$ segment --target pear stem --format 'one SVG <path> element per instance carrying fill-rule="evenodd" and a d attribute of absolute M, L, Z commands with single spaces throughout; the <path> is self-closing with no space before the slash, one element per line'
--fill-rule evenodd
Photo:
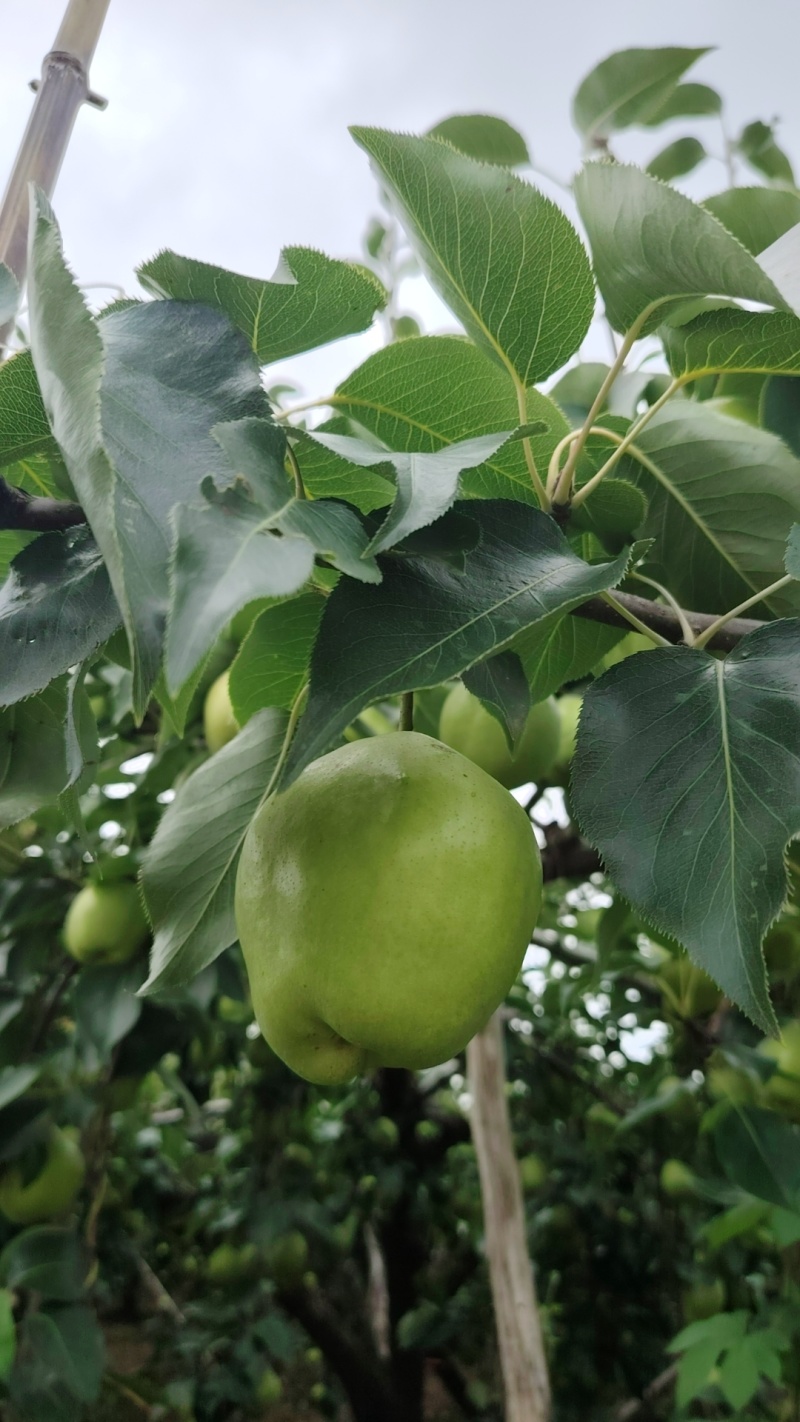
<path fill-rule="evenodd" d="M 400 716 L 400 724 L 399 729 L 402 731 L 413 731 L 414 725 L 414 692 L 402 693 L 401 701 Z"/>

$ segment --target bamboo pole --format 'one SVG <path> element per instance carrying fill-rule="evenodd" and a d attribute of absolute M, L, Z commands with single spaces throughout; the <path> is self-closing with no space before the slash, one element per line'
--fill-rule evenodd
<path fill-rule="evenodd" d="M 52 49 L 44 58 L 41 79 L 31 84 L 36 91 L 36 98 L 0 208 L 0 261 L 10 268 L 21 289 L 24 284 L 27 265 L 28 192 L 30 182 L 37 184 L 49 198 L 54 189 L 79 108 L 86 102 L 103 109 L 106 102 L 89 89 L 89 68 L 111 0 L 70 0 Z M 11 321 L 0 330 L 0 353 L 12 325 Z"/>
<path fill-rule="evenodd" d="M 498 1012 L 467 1047 L 467 1066 L 472 1103 L 471 1128 L 480 1174 L 487 1255 L 505 1397 L 504 1422 L 549 1422 L 551 1405 L 549 1380 L 532 1266 L 527 1245 L 522 1190 L 514 1148 L 505 1089 L 506 1084 L 501 1016 Z"/>

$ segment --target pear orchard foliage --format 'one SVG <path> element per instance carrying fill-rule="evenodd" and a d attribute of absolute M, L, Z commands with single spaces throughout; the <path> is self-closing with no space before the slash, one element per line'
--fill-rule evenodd
<path fill-rule="evenodd" d="M 0 267 L 0 323 L 17 316 L 15 350 L 0 368 L 0 1415 L 12 1422 L 239 1422 L 268 1415 L 402 1422 L 501 1415 L 462 1046 L 503 1000 L 511 1108 L 559 1422 L 724 1415 L 787 1422 L 800 1409 L 800 909 L 800 193 L 775 126 L 756 119 L 733 133 L 716 90 L 689 75 L 706 50 L 668 48 L 612 53 L 581 82 L 571 110 L 586 160 L 569 184 L 580 225 L 544 192 L 524 137 L 499 117 L 453 115 L 420 137 L 356 127 L 353 160 L 370 162 L 385 206 L 356 262 L 288 246 L 273 279 L 250 278 L 165 250 L 139 268 L 140 293 L 93 314 L 69 271 L 56 218 L 41 193 L 32 194 L 26 315 L 13 274 Z M 269 383 L 273 364 L 378 322 L 387 342 L 317 400 Z M 401 303 L 404 275 L 422 269 L 462 330 L 425 336 Z M 624 160 L 629 129 L 654 133 L 647 167 Z M 580 358 L 593 320 L 603 328 L 608 362 Z M 691 172 L 708 196 L 694 202 L 674 184 Z"/>

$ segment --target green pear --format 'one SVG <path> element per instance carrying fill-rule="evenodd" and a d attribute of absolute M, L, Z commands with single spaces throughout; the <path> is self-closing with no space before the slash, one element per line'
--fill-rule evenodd
<path fill-rule="evenodd" d="M 556 762 L 560 746 L 561 724 L 557 703 L 554 698 L 535 704 L 531 709 L 513 754 L 500 723 L 460 682 L 449 694 L 442 707 L 439 726 L 439 739 L 468 758 L 508 789 L 545 779 Z"/>
<path fill-rule="evenodd" d="M 659 1176 L 661 1189 L 669 1196 L 675 1198 L 685 1198 L 695 1195 L 697 1191 L 697 1180 L 691 1168 L 679 1159 L 671 1158 L 664 1161 Z"/>
<path fill-rule="evenodd" d="M 715 1011 L 721 1002 L 723 995 L 716 983 L 684 954 L 666 959 L 658 973 L 659 984 L 669 1005 L 679 1017 L 688 1020 L 709 1015 Z"/>
<path fill-rule="evenodd" d="M 274 1369 L 267 1367 L 262 1373 L 256 1386 L 256 1397 L 259 1403 L 265 1406 L 273 1405 L 281 1399 L 283 1391 L 282 1381 Z"/>
<path fill-rule="evenodd" d="M 258 1251 L 252 1241 L 239 1247 L 228 1242 L 223 1242 L 212 1251 L 206 1262 L 206 1276 L 210 1282 L 223 1287 L 240 1282 L 252 1277 L 257 1272 L 259 1260 Z"/>
<path fill-rule="evenodd" d="M 771 1058 L 776 1064 L 776 1070 L 766 1083 L 764 1092 L 766 1104 L 800 1119 L 800 1021 L 794 1020 L 785 1025 L 779 1040 L 769 1038 L 764 1040 L 759 1049 L 761 1054 Z"/>
<path fill-rule="evenodd" d="M 542 879 L 539 853 L 528 817 L 510 796 L 483 771 L 439 741 L 412 731 L 354 741 L 311 764 L 288 790 L 269 799 L 256 814 L 244 842 L 236 883 L 235 915 L 257 1021 L 271 1047 L 299 1076 L 329 1086 L 384 1065 L 420 1070 L 456 1055 L 501 1002 L 517 975 L 541 905 Z"/>
<path fill-rule="evenodd" d="M 709 1281 L 699 1281 L 683 1292 L 682 1303 L 684 1318 L 687 1324 L 707 1319 L 723 1311 L 726 1304 L 726 1290 L 724 1282 L 720 1277 Z"/>
<path fill-rule="evenodd" d="M 47 1141 L 45 1160 L 38 1174 L 26 1184 L 20 1164 L 12 1164 L 0 1173 L 0 1212 L 14 1224 L 29 1225 L 53 1219 L 69 1209 L 78 1193 L 85 1175 L 85 1160 L 79 1144 L 66 1132 L 54 1127 Z"/>
<path fill-rule="evenodd" d="M 215 680 L 209 689 L 204 702 L 203 717 L 204 734 L 209 751 L 215 753 L 236 736 L 240 729 L 234 714 L 229 691 L 229 671 L 226 671 Z"/>
<path fill-rule="evenodd" d="M 77 894 L 70 905 L 64 922 L 63 939 L 67 952 L 80 963 L 102 966 L 123 964 L 131 959 L 145 943 L 149 935 L 148 924 L 136 885 L 127 880 L 108 883 L 88 884 Z"/>
<path fill-rule="evenodd" d="M 300 1231 L 292 1231 L 276 1238 L 267 1250 L 267 1266 L 270 1274 L 279 1288 L 285 1290 L 292 1290 L 300 1287 L 307 1271 L 309 1251 L 307 1241 Z"/>
<path fill-rule="evenodd" d="M 519 1160 L 519 1171 L 523 1192 L 536 1191 L 542 1188 L 547 1181 L 549 1176 L 547 1165 L 540 1156 L 532 1153 L 527 1155 Z"/>

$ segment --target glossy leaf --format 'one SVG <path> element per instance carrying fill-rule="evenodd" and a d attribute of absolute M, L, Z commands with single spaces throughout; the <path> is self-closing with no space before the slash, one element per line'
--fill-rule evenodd
<path fill-rule="evenodd" d="M 510 650 L 473 665 L 464 672 L 462 679 L 470 692 L 481 700 L 489 711 L 497 717 L 503 727 L 512 750 L 522 733 L 531 707 L 530 690 L 523 666 L 518 655 Z"/>
<path fill-rule="evenodd" d="M 518 633 L 555 612 L 565 611 L 621 579 L 628 556 L 592 568 L 574 555 L 553 520 L 539 511 L 505 501 L 456 506 L 481 524 L 482 538 L 476 549 L 467 555 L 465 575 L 438 560 L 383 558 L 384 581 L 377 589 L 342 580 L 328 600 L 312 658 L 309 700 L 287 760 L 285 782 L 289 784 L 312 759 L 328 750 L 341 732 L 368 703 L 400 692 L 435 686 L 488 656 L 504 650 Z"/>
<path fill-rule="evenodd" d="M 120 614 L 99 549 L 87 527 L 77 527 L 63 533 L 55 532 L 43 534 L 16 556 L 5 584 L 0 589 L 0 704 L 9 705 L 33 694 L 86 658 L 120 626 Z"/>
<path fill-rule="evenodd" d="M 751 1195 L 793 1212 L 800 1212 L 800 1127 L 773 1112 L 754 1107 L 729 1110 L 717 1124 L 714 1131 L 714 1143 L 720 1163 L 731 1181 Z"/>
<path fill-rule="evenodd" d="M 721 310 L 702 314 L 685 325 L 674 327 L 664 326 L 660 332 L 672 374 L 696 379 L 707 373 L 752 371 L 756 372 L 800 374 L 800 318 L 785 312 L 749 312 L 738 310 Z"/>
<path fill-rule="evenodd" d="M 456 442 L 515 428 L 520 420 L 516 397 L 504 372 L 471 343 L 460 338 L 430 336 L 393 344 L 372 355 L 337 388 L 333 407 L 373 435 L 388 449 L 425 454 Z M 521 443 L 504 444 L 488 463 L 463 473 L 459 484 L 465 497 L 513 498 L 533 504 L 537 503 Z M 544 422 L 548 433 L 533 434 L 529 441 L 539 472 L 545 472 L 554 446 L 570 427 L 552 399 L 533 389 L 526 391 L 527 420 Z"/>
<path fill-rule="evenodd" d="M 681 77 L 698 59 L 710 51 L 706 48 L 632 48 L 613 53 L 597 65 L 582 81 L 573 98 L 572 114 L 575 126 L 589 144 L 607 138 L 615 132 L 639 124 L 664 121 L 661 116 Z"/>
<path fill-rule="evenodd" d="M 375 129 L 355 128 L 352 135 L 371 158 L 377 177 L 387 194 L 430 281 L 479 346 L 524 387 L 549 376 L 578 349 L 587 331 L 594 310 L 594 288 L 588 259 L 579 237 L 562 212 L 534 188 L 508 171 L 475 162 L 438 139 L 410 137 Z"/>
<path fill-rule="evenodd" d="M 75 1021 L 81 1040 L 94 1047 L 102 1061 L 111 1051 L 138 1022 L 142 1009 L 142 1000 L 135 995 L 144 977 L 141 961 L 118 967 L 83 967 L 74 993 L 73 1006 Z"/>
<path fill-rule="evenodd" d="M 693 136 L 686 136 L 672 142 L 661 150 L 647 163 L 646 170 L 649 175 L 668 183 L 694 170 L 707 156 L 705 146 Z"/>
<path fill-rule="evenodd" d="M 624 333 L 653 302 L 659 307 L 642 327 L 642 335 L 663 321 L 667 304 L 696 296 L 731 296 L 785 309 L 787 303 L 756 261 L 711 213 L 681 193 L 633 166 L 606 162 L 588 163 L 575 179 L 574 192 L 592 250 L 596 278 L 605 303 L 606 314 L 614 329 Z"/>
<path fill-rule="evenodd" d="M 359 440 L 345 436 L 315 432 L 313 437 L 334 453 L 357 465 L 371 466 L 390 463 L 395 469 L 397 490 L 395 500 L 384 522 L 369 544 L 369 551 L 374 554 L 386 551 L 416 531 L 431 524 L 448 510 L 458 495 L 460 475 L 490 460 L 507 441 L 511 431 L 458 441 L 431 453 L 406 453 L 376 449 Z"/>
<path fill-rule="evenodd" d="M 282 746 L 287 717 L 279 711 L 265 711 L 253 717 L 240 733 L 202 766 L 186 781 L 165 813 L 145 855 L 142 876 L 144 899 L 154 932 L 149 975 L 142 993 L 172 988 L 188 982 L 238 938 L 233 910 L 236 869 L 243 839 L 274 770 Z"/>
<path fill-rule="evenodd" d="M 688 401 L 676 401 L 657 414 L 636 442 L 647 458 L 647 468 L 628 467 L 649 500 L 648 514 L 638 536 L 656 540 L 648 562 L 665 577 L 672 592 L 686 608 L 721 613 L 783 576 L 786 542 L 792 525 L 800 519 L 800 463 L 777 437 Z M 800 590 L 790 586 L 764 604 L 758 612 L 780 616 L 800 612 Z"/>
<path fill-rule="evenodd" d="M 800 622 L 789 618 L 749 634 L 722 662 L 695 648 L 664 648 L 620 662 L 590 687 L 584 698 L 572 784 L 572 802 L 583 832 L 599 850 L 614 883 L 649 922 L 684 945 L 691 956 L 754 1021 L 769 1032 L 775 1026 L 760 945 L 767 928 L 778 915 L 787 894 L 784 848 L 800 829 Z"/>
<path fill-rule="evenodd" d="M 299 500 L 284 468 L 285 439 L 282 431 L 266 420 L 228 422 L 214 430 L 229 467 L 237 481 L 220 493 L 210 480 L 204 487 L 205 506 L 184 504 L 177 513 L 175 550 L 171 573 L 172 595 L 166 654 L 167 687 L 173 693 L 183 685 L 236 612 L 258 597 L 283 597 L 298 591 L 309 579 L 317 552 L 354 579 L 375 582 L 381 577 L 374 559 L 368 553 L 368 537 L 356 514 L 342 503 Z"/>
<path fill-rule="evenodd" d="M 307 677 L 311 654 L 326 600 L 320 593 L 309 592 L 266 609 L 255 620 L 231 669 L 229 691 L 237 721 L 242 726 L 258 711 L 268 706 L 289 710 Z"/>
<path fill-rule="evenodd" d="M 285 247 L 276 273 L 269 282 L 244 276 L 168 251 L 162 252 L 137 270 L 144 289 L 158 296 L 189 302 L 200 302 L 221 312 L 244 334 L 262 365 L 271 363 L 367 329 L 386 302 L 386 292 L 374 274 L 361 265 L 329 258 L 318 251 L 301 247 Z"/>
<path fill-rule="evenodd" d="M 0 467 L 4 467 L 35 454 L 53 452 L 56 448 L 56 442 L 48 420 L 30 351 L 23 351 L 0 363 Z"/>
<path fill-rule="evenodd" d="M 762 187 L 741 187 L 730 189 L 703 199 L 703 204 L 753 255 L 757 255 L 777 240 L 800 220 L 800 194 L 792 191 Z"/>
<path fill-rule="evenodd" d="M 14 824 L 33 813 L 43 805 L 54 800 L 76 780 L 84 764 L 96 760 L 96 734 L 85 692 L 79 691 L 75 699 L 66 678 L 60 678 L 41 693 L 0 712 L 0 827 Z M 71 710 L 76 700 L 79 717 L 77 739 L 81 753 L 81 765 L 71 764 L 76 736 Z"/>
<path fill-rule="evenodd" d="M 540 702 L 559 690 L 567 683 L 584 679 L 596 668 L 606 654 L 626 635 L 623 629 L 607 626 L 576 616 L 557 615 L 527 629 L 514 639 L 513 648 L 520 658 L 529 684 L 532 703 Z"/>
<path fill-rule="evenodd" d="M 17 282 L 12 272 L 4 263 L 0 263 L 0 325 L 4 325 L 14 317 L 20 301 L 20 290 Z"/>
<path fill-rule="evenodd" d="M 292 445 L 299 464 L 305 489 L 315 499 L 332 498 L 346 501 L 365 514 L 390 505 L 395 497 L 395 488 L 392 482 L 381 474 L 377 468 L 358 467 L 327 448 L 305 431 L 294 429 L 291 433 Z M 314 436 L 321 434 L 353 435 L 354 431 L 350 421 L 343 416 L 336 416 L 314 428 Z"/>
<path fill-rule="evenodd" d="M 475 160 L 504 167 L 515 167 L 527 165 L 531 160 L 525 140 L 506 120 L 493 116 L 480 114 L 452 115 L 441 121 L 428 131 L 427 136 L 445 139 L 461 152 Z"/>

